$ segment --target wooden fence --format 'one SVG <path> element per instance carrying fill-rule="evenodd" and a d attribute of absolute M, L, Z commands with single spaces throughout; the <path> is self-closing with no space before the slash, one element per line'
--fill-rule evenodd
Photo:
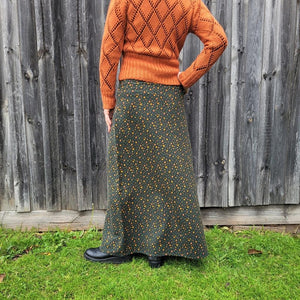
<path fill-rule="evenodd" d="M 99 88 L 98 69 L 99 51 L 109 0 L 0 0 L 0 9 L 0 218 L 1 224 L 22 220 L 21 212 L 44 212 L 46 216 L 56 218 L 66 211 L 72 217 L 86 215 L 80 211 L 93 211 L 101 215 L 107 206 L 106 191 L 106 159 L 108 135 L 104 118 Z M 193 153 L 195 174 L 198 188 L 199 202 L 208 221 L 215 213 L 218 217 L 228 214 L 223 208 L 233 207 L 226 222 L 235 223 L 232 212 L 237 212 L 241 216 L 238 223 L 243 223 L 243 212 L 248 211 L 253 218 L 246 223 L 279 223 L 300 223 L 300 62 L 300 2 L 296 0 L 208 0 L 204 1 L 223 26 L 228 36 L 229 44 L 222 57 L 206 76 L 191 88 L 185 99 L 185 105 Z M 184 70 L 201 50 L 202 45 L 196 37 L 190 35 L 180 56 L 181 66 Z M 211 223 L 218 222 L 217 216 Z"/>

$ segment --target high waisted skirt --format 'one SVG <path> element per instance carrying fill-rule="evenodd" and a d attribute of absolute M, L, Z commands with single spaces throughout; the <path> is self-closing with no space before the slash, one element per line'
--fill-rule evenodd
<path fill-rule="evenodd" d="M 116 97 L 116 102 L 108 144 L 107 167 L 107 189 L 108 205 L 100 248 L 102 252 L 118 256 L 140 253 L 147 255 L 160 256 L 177 256 L 195 259 L 204 258 L 207 254 L 207 249 L 200 212 L 199 202 L 197 197 L 196 180 L 193 166 L 192 153 L 184 107 L 184 91 L 182 87 L 158 84 L 134 80 L 124 80 L 120 82 Z"/>

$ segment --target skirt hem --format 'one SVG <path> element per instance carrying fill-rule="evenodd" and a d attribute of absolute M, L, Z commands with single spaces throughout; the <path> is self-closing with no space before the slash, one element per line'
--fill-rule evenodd
<path fill-rule="evenodd" d="M 148 256 L 160 256 L 173 257 L 177 257 L 195 260 L 203 259 L 207 257 L 209 254 L 210 253 L 206 253 L 205 255 L 198 256 L 198 257 L 180 254 L 178 253 L 166 254 L 168 253 L 155 253 L 155 254 L 145 251 L 139 251 L 125 252 L 121 254 L 119 253 L 115 253 L 107 251 L 101 249 L 101 245 L 100 248 L 101 252 L 103 252 L 109 255 L 120 256 L 125 256 L 137 254 L 142 254 Z"/>

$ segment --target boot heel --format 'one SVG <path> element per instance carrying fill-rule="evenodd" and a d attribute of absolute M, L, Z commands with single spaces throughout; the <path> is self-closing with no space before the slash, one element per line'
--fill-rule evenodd
<path fill-rule="evenodd" d="M 149 256 L 148 258 L 149 266 L 152 268 L 158 268 L 162 266 L 163 266 L 164 260 L 163 262 L 163 257 L 153 257 Z"/>

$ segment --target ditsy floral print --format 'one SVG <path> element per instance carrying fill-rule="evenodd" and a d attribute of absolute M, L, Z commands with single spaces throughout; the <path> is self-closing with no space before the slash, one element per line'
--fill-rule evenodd
<path fill-rule="evenodd" d="M 192 153 L 184 107 L 184 89 L 180 86 L 171 86 L 135 80 L 122 80 L 117 91 L 116 103 L 108 145 L 108 206 L 100 250 L 106 253 L 120 256 L 136 253 L 157 256 L 176 256 L 197 259 L 207 256 L 207 250 L 197 195 L 196 184 L 193 167 Z"/>

